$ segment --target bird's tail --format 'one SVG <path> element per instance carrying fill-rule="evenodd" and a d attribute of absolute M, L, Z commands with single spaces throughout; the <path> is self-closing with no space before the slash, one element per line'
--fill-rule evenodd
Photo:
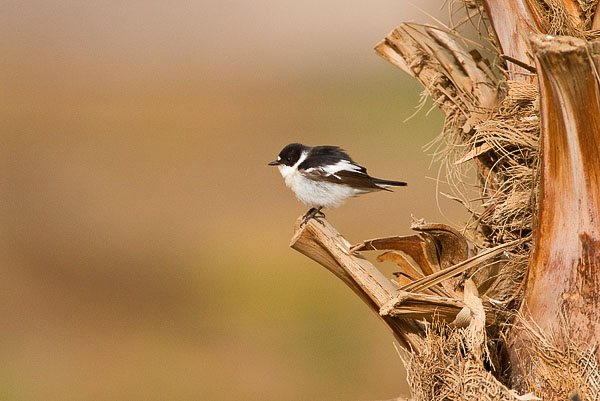
<path fill-rule="evenodd" d="M 408 184 L 405 182 L 388 180 L 373 178 L 373 183 L 377 184 L 375 185 L 388 186 L 405 186 Z"/>

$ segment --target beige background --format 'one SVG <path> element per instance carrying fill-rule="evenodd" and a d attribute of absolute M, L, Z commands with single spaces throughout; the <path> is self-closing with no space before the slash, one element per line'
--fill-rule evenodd
<path fill-rule="evenodd" d="M 25 400 L 367 400 L 391 398 L 406 391 L 403 369 L 388 332 L 357 298 L 322 268 L 287 248 L 295 218 L 306 210 L 284 186 L 277 170 L 266 166 L 288 142 L 342 145 L 376 177 L 409 181 L 409 187 L 354 199 L 338 210 L 327 211 L 328 219 L 353 242 L 375 236 L 409 233 L 410 215 L 445 222 L 435 200 L 436 167 L 423 149 L 442 129 L 438 110 L 403 123 L 418 104 L 420 87 L 374 54 L 372 47 L 402 20 L 431 20 L 403 1 L 220 1 L 216 2 L 102 1 L 7 1 L 0 12 L 2 139 L 0 181 L 0 399 Z M 458 208 L 441 199 L 442 211 L 459 221 Z M 387 275 L 395 268 L 383 265 Z"/>

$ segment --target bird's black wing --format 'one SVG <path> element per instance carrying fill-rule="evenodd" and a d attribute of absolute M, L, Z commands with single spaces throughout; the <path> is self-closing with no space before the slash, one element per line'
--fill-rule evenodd
<path fill-rule="evenodd" d="M 340 162 L 345 161 L 355 166 L 357 170 L 365 174 L 367 173 L 367 170 L 353 161 L 351 157 L 341 148 L 337 146 L 316 146 L 311 149 L 309 155 L 297 168 L 301 170 L 307 170 L 311 168 L 315 168 L 335 165 Z"/>
<path fill-rule="evenodd" d="M 318 146 L 311 149 L 307 158 L 298 167 L 299 172 L 308 178 L 317 181 L 325 181 L 343 185 L 347 185 L 368 192 L 378 190 L 383 190 L 392 191 L 387 187 L 406 185 L 406 183 L 393 181 L 376 179 L 368 175 L 366 168 L 353 161 L 351 157 L 342 149 L 336 146 Z"/>
<path fill-rule="evenodd" d="M 368 192 L 378 190 L 385 190 L 386 188 L 375 183 L 372 178 L 367 173 L 365 168 L 353 162 L 349 157 L 337 158 L 333 154 L 329 154 L 321 159 L 321 163 L 307 163 L 303 162 L 298 168 L 299 172 L 306 177 L 315 181 L 321 181 L 350 186 L 354 188 Z"/>
<path fill-rule="evenodd" d="M 335 183 L 337 184 L 350 186 L 357 189 L 368 192 L 379 190 L 384 190 L 391 191 L 383 186 L 378 185 L 373 181 L 371 177 L 363 173 L 359 173 L 345 170 L 337 172 L 334 174 L 327 173 L 320 169 L 315 169 L 308 171 L 300 171 L 300 173 L 310 179 L 317 181 L 322 181 Z"/>

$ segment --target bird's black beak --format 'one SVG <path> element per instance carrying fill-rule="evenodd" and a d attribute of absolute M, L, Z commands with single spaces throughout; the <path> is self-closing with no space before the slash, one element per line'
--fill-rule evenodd
<path fill-rule="evenodd" d="M 275 166 L 281 164 L 279 161 L 273 161 L 267 164 L 270 166 Z"/>

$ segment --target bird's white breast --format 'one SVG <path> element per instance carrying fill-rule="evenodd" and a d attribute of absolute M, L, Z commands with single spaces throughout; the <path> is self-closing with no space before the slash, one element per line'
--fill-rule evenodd
<path fill-rule="evenodd" d="M 297 163 L 293 166 L 279 165 L 278 168 L 286 184 L 295 194 L 298 199 L 305 204 L 311 207 L 319 207 L 332 208 L 340 206 L 347 198 L 355 196 L 365 192 L 348 186 L 324 181 L 317 181 L 307 178 L 298 171 L 298 166 L 308 156 L 304 153 Z"/>

